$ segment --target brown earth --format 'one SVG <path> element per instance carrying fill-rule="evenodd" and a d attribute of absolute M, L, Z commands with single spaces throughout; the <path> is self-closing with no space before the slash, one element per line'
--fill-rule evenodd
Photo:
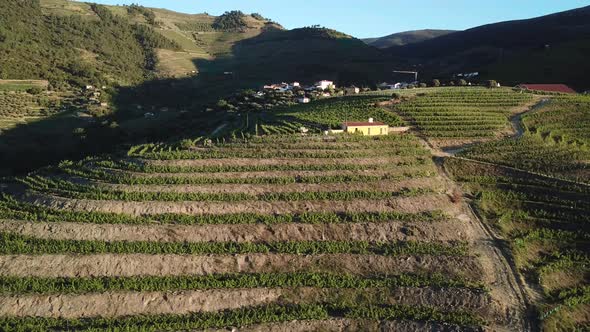
<path fill-rule="evenodd" d="M 177 166 L 186 167 L 215 166 L 258 166 L 281 165 L 333 165 L 337 164 L 352 165 L 364 165 L 393 164 L 399 162 L 415 160 L 417 156 L 365 157 L 340 159 L 318 158 L 299 158 L 295 159 L 289 158 L 267 158 L 263 159 L 245 158 L 209 159 L 183 160 L 138 160 L 150 165 Z"/>
<path fill-rule="evenodd" d="M 170 213 L 194 215 L 209 214 L 255 213 L 268 214 L 282 214 L 312 212 L 386 212 L 415 213 L 439 210 L 445 212 L 456 212 L 456 207 L 445 194 L 429 194 L 416 197 L 406 197 L 381 200 L 325 201 L 321 200 L 311 201 L 242 201 L 234 202 L 171 202 L 159 201 L 135 202 L 96 200 L 79 200 L 34 193 L 28 193 L 22 199 L 34 204 L 57 209 L 64 209 L 76 211 L 106 212 L 121 213 L 132 215 L 161 214 Z"/>
<path fill-rule="evenodd" d="M 65 240 L 129 241 L 170 242 L 236 242 L 240 243 L 253 242 L 314 241 L 365 241 L 374 242 L 419 241 L 444 242 L 457 241 L 469 241 L 474 237 L 470 229 L 457 231 L 452 228 L 461 221 L 455 220 L 410 223 L 406 222 L 332 224 L 299 224 L 295 223 L 267 225 L 260 224 L 218 225 L 132 225 L 110 224 L 70 223 L 62 222 L 58 223 L 30 222 L 5 220 L 0 222 L 0 232 L 6 232 L 46 239 Z"/>
<path fill-rule="evenodd" d="M 405 188 L 422 189 L 432 189 L 439 192 L 445 190 L 438 178 L 415 178 L 406 180 L 394 181 L 355 182 L 341 183 L 324 183 L 318 184 L 302 183 L 280 184 L 225 184 L 181 185 L 122 185 L 101 183 L 99 187 L 109 190 L 116 190 L 128 192 L 159 192 L 182 193 L 236 194 L 243 193 L 253 195 L 259 195 L 277 193 L 331 192 L 346 191 L 377 191 L 392 192 L 399 191 Z"/>
<path fill-rule="evenodd" d="M 235 332 L 311 332 L 319 331 L 326 332 L 372 332 L 376 331 L 385 332 L 411 332 L 420 331 L 453 332 L 474 332 L 483 330 L 478 328 L 460 327 L 447 324 L 441 324 L 433 322 L 416 322 L 400 320 L 398 321 L 385 321 L 381 322 L 374 320 L 331 319 L 319 321 L 294 321 L 268 324 L 249 326 L 234 330 L 226 329 L 208 329 L 202 331 L 211 332 L 226 332 L 230 331 Z"/>
<path fill-rule="evenodd" d="M 210 274 L 233 273 L 314 272 L 345 273 L 349 274 L 368 275 L 378 274 L 391 275 L 406 273 L 441 273 L 450 277 L 464 277 L 473 281 L 479 281 L 484 275 L 477 257 L 466 256 L 462 257 L 434 256 L 393 256 L 338 254 L 306 255 L 274 254 L 202 255 L 204 256 L 191 255 L 106 254 L 86 255 L 69 255 L 8 255 L 0 256 L 0 275 L 9 276 L 67 277 L 134 276 L 148 275 L 153 276 L 205 275 Z"/>
<path fill-rule="evenodd" d="M 495 316 L 495 305 L 487 294 L 464 289 L 451 288 L 443 289 L 402 287 L 390 290 L 382 289 L 322 289 L 306 287 L 292 289 L 285 288 L 218 289 L 169 292 L 114 292 L 81 294 L 0 296 L 0 316 L 24 317 L 28 316 L 61 318 L 102 317 L 118 317 L 135 315 L 186 314 L 193 312 L 213 312 L 262 305 L 280 301 L 282 303 L 320 303 L 335 298 L 371 297 L 380 293 L 380 299 L 375 299 L 378 303 L 390 305 L 399 304 L 432 307 L 457 310 L 471 310 L 482 316 Z"/>
<path fill-rule="evenodd" d="M 207 172 L 197 173 L 199 172 L 187 173 L 150 173 L 130 172 L 113 170 L 102 168 L 97 168 L 98 170 L 105 171 L 115 174 L 126 175 L 130 175 L 134 177 L 143 178 L 177 177 L 182 178 L 198 178 L 221 179 L 231 178 L 232 179 L 259 178 L 300 177 L 333 176 L 350 176 L 359 175 L 370 176 L 401 175 L 408 173 L 414 173 L 418 171 L 436 171 L 432 165 L 397 166 L 393 165 L 382 169 L 350 170 L 337 170 L 315 171 L 267 171 L 245 172 L 219 172 L 213 173 Z"/>

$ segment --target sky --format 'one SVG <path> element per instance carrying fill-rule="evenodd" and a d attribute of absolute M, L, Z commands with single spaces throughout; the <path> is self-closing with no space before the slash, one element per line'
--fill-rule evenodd
<path fill-rule="evenodd" d="M 496 0 L 492 1 L 470 0 L 327 0 L 312 1 L 240 0 L 129 0 L 90 0 L 94 2 L 113 5 L 137 3 L 147 7 L 164 8 L 180 12 L 193 14 L 206 12 L 212 15 L 219 15 L 228 10 L 240 10 L 246 13 L 258 13 L 279 23 L 289 29 L 317 24 L 343 32 L 358 38 L 379 37 L 398 32 L 422 29 L 439 29 L 462 30 L 481 25 L 509 20 L 530 18 L 590 5 L 590 0 Z"/>

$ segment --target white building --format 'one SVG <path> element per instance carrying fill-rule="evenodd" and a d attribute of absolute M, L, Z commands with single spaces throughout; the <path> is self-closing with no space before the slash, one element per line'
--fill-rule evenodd
<path fill-rule="evenodd" d="M 325 90 L 331 88 L 335 89 L 336 87 L 333 81 L 322 80 L 322 81 L 317 82 L 315 85 L 317 89 Z"/>
<path fill-rule="evenodd" d="M 299 101 L 297 102 L 303 104 L 310 103 L 311 99 L 310 101 L 310 98 L 304 97 L 300 98 L 299 97 L 297 101 Z"/>

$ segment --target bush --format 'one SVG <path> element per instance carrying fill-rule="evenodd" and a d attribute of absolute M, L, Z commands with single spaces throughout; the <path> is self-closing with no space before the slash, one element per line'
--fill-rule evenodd
<path fill-rule="evenodd" d="M 420 83 L 419 86 L 421 88 L 426 88 L 427 86 L 427 84 L 425 83 Z"/>
<path fill-rule="evenodd" d="M 245 16 L 243 12 L 239 11 L 229 11 L 231 12 L 226 12 L 222 15 L 216 18 L 213 24 L 213 28 L 217 30 L 229 31 L 238 32 L 242 32 L 248 26 L 244 20 Z"/>
<path fill-rule="evenodd" d="M 196 146 L 194 141 L 190 139 L 182 139 L 184 140 L 180 141 L 180 147 L 183 149 L 188 149 L 192 148 Z"/>
<path fill-rule="evenodd" d="M 493 80 L 489 80 L 486 82 L 486 86 L 489 88 L 497 88 L 497 83 L 498 85 L 497 81 Z"/>
<path fill-rule="evenodd" d="M 432 79 L 432 86 L 435 87 L 440 87 L 441 84 L 439 80 L 438 79 L 434 79 L 433 81 Z"/>
<path fill-rule="evenodd" d="M 269 21 L 261 15 L 262 14 L 256 13 L 252 13 L 251 16 L 252 17 L 257 20 L 262 21 Z"/>
<path fill-rule="evenodd" d="M 37 95 L 42 93 L 43 91 L 43 89 L 39 87 L 35 86 L 36 87 L 32 87 L 26 90 L 26 92 L 33 95 Z"/>
<path fill-rule="evenodd" d="M 467 81 L 463 79 L 459 79 L 456 84 L 459 86 L 467 86 Z"/>

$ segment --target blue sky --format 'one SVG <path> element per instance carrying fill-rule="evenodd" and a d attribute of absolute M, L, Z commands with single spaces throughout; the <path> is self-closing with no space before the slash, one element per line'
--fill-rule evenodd
<path fill-rule="evenodd" d="M 508 20 L 529 18 L 590 5 L 590 0 L 496 0 L 492 1 L 470 0 L 327 0 L 311 1 L 241 0 L 212 0 L 206 1 L 190 0 L 91 0 L 89 1 L 107 4 L 123 4 L 138 3 L 147 7 L 165 8 L 186 13 L 199 13 L 206 12 L 212 15 L 218 15 L 229 10 L 239 9 L 246 13 L 257 12 L 276 21 L 289 29 L 293 28 L 318 24 L 341 31 L 359 38 L 376 37 L 403 31 L 429 28 L 438 29 L 452 29 L 461 30 L 485 24 Z"/>

